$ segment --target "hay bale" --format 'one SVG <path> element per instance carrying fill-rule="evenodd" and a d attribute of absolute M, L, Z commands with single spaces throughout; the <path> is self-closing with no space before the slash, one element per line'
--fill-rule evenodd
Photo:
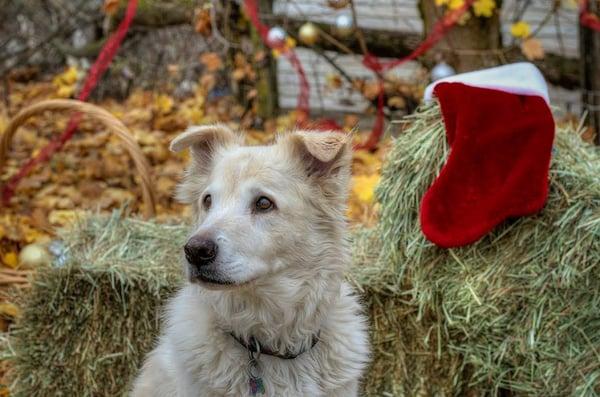
<path fill-rule="evenodd" d="M 118 212 L 111 217 L 89 217 L 63 236 L 68 248 L 68 262 L 64 267 L 43 269 L 38 274 L 29 293 L 22 297 L 22 317 L 11 337 L 13 382 L 10 395 L 31 397 L 40 396 L 115 396 L 124 395 L 146 352 L 151 349 L 158 331 L 160 305 L 179 283 L 180 269 L 177 259 L 186 233 L 185 227 L 163 225 L 131 219 L 122 220 Z"/>
<path fill-rule="evenodd" d="M 551 188 L 546 208 L 539 214 L 506 222 L 476 244 L 464 248 L 443 250 L 428 242 L 421 233 L 418 214 L 420 200 L 444 163 L 449 150 L 438 106 L 421 109 L 414 117 L 412 126 L 396 140 L 385 164 L 381 183 L 376 192 L 381 205 L 380 222 L 373 230 L 360 232 L 354 244 L 356 265 L 354 277 L 365 289 L 373 320 L 375 353 L 373 369 L 367 381 L 368 395 L 500 395 L 507 391 L 519 395 L 567 396 L 600 394 L 600 237 L 600 152 L 582 142 L 574 132 L 567 129 L 557 131 L 551 170 Z"/>
<path fill-rule="evenodd" d="M 505 223 L 479 242 L 463 249 L 442 250 L 425 241 L 417 217 L 420 200 L 443 164 L 448 151 L 438 107 L 421 109 L 412 119 L 412 126 L 393 143 L 377 193 L 381 206 L 381 222 L 372 230 L 358 230 L 354 236 L 354 266 L 350 278 L 363 293 L 372 320 L 373 364 L 364 381 L 368 396 L 409 396 L 498 395 L 507 390 L 514 394 L 553 396 L 600 394 L 600 219 L 600 155 L 580 141 L 572 131 L 558 131 L 551 173 L 551 190 L 547 206 L 540 214 Z M 69 263 L 64 268 L 49 268 L 39 273 L 30 293 L 24 297 L 22 318 L 10 341 L 15 379 L 12 389 L 15 396 L 123 396 L 143 356 L 150 348 L 159 328 L 157 311 L 181 280 L 176 259 L 186 234 L 186 226 L 168 226 L 121 217 L 117 214 L 110 218 L 90 217 L 64 236 L 69 248 Z"/>

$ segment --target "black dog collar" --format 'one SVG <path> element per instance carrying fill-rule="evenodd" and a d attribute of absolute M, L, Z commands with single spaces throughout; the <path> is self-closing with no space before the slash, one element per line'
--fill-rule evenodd
<path fill-rule="evenodd" d="M 247 342 L 236 335 L 232 332 L 230 334 L 236 341 L 244 347 L 251 353 L 264 354 L 280 358 L 281 359 L 294 359 L 307 351 L 311 349 L 316 345 L 319 340 L 320 334 L 320 330 L 318 333 L 312 336 L 311 345 L 308 349 L 304 349 L 297 353 L 293 353 L 288 351 L 282 353 L 274 351 L 265 347 L 257 340 L 252 335 Z"/>

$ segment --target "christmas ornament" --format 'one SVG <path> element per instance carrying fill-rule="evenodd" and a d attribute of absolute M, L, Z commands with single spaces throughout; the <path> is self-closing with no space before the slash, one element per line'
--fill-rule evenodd
<path fill-rule="evenodd" d="M 319 30 L 317 26 L 311 22 L 307 22 L 300 27 L 299 32 L 299 38 L 304 44 L 309 45 L 314 45 L 318 41 L 319 35 Z"/>
<path fill-rule="evenodd" d="M 548 104 L 548 89 L 543 76 L 532 63 L 518 63 L 480 71 L 461 74 L 444 79 L 430 85 L 425 92 L 426 101 L 435 95 L 440 104 L 446 129 L 446 136 L 451 149 L 449 156 L 439 175 L 423 197 L 420 216 L 422 231 L 429 240 L 442 247 L 447 248 L 467 245 L 478 240 L 506 219 L 535 213 L 544 207 L 548 191 L 548 177 L 554 133 L 554 120 Z"/>
<path fill-rule="evenodd" d="M 327 2 L 328 6 L 332 8 L 337 9 L 345 8 L 349 4 L 349 0 L 328 0 Z"/>
<path fill-rule="evenodd" d="M 275 48 L 279 48 L 285 45 L 287 35 L 284 29 L 278 26 L 276 26 L 271 28 L 268 32 L 267 37 L 267 43 L 270 47 Z"/>
<path fill-rule="evenodd" d="M 448 64 L 442 61 L 434 66 L 431 71 L 431 79 L 432 81 L 436 81 L 456 74 L 455 70 Z"/>
<path fill-rule="evenodd" d="M 60 240 L 53 240 L 48 246 L 48 250 L 54 258 L 52 262 L 53 266 L 57 267 L 61 267 L 66 264 L 68 259 L 66 245 Z"/>
<path fill-rule="evenodd" d="M 51 260 L 51 256 L 44 246 L 39 244 L 34 243 L 26 246 L 22 249 L 19 255 L 19 262 L 20 266 L 27 268 L 35 268 L 41 266 L 50 264 Z"/>
<path fill-rule="evenodd" d="M 350 35 L 353 31 L 354 25 L 352 15 L 349 13 L 342 13 L 336 17 L 335 23 L 335 27 L 336 33 L 340 36 L 345 37 Z"/>

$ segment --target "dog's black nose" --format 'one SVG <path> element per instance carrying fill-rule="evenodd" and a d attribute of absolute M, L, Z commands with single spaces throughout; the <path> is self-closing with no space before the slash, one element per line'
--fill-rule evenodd
<path fill-rule="evenodd" d="M 192 265 L 198 267 L 208 265 L 213 262 L 217 255 L 218 251 L 218 245 L 212 240 L 203 236 L 192 236 L 184 246 L 184 250 L 187 261 Z"/>

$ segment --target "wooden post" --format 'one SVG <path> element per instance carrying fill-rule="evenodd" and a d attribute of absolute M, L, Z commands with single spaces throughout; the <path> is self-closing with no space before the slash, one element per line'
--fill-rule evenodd
<path fill-rule="evenodd" d="M 489 50 L 500 50 L 502 45 L 501 37 L 500 10 L 503 1 L 497 1 L 497 9 L 490 18 L 479 18 L 472 15 L 465 24 L 453 27 L 448 33 L 427 55 L 430 63 L 439 53 L 443 59 L 454 67 L 457 72 L 464 72 L 498 65 L 499 61 L 495 55 Z M 443 8 L 436 5 L 435 0 L 419 0 L 419 7 L 423 21 L 426 35 L 430 33 L 434 26 L 442 16 Z"/>
<path fill-rule="evenodd" d="M 275 116 L 278 109 L 278 91 L 277 86 L 276 63 L 271 53 L 270 49 L 262 44 L 257 32 L 252 29 L 253 41 L 256 47 L 266 52 L 266 56 L 264 60 L 264 66 L 257 71 L 257 105 L 258 103 L 257 115 L 264 120 Z M 259 0 L 259 7 L 260 13 L 272 13 L 272 0 Z"/>
<path fill-rule="evenodd" d="M 582 102 L 584 110 L 587 110 L 587 118 L 590 127 L 594 130 L 595 136 L 594 141 L 596 145 L 600 145 L 600 32 L 598 32 L 580 25 L 580 49 L 582 89 Z M 600 13 L 600 0 L 589 0 L 589 11 L 597 15 Z"/>

